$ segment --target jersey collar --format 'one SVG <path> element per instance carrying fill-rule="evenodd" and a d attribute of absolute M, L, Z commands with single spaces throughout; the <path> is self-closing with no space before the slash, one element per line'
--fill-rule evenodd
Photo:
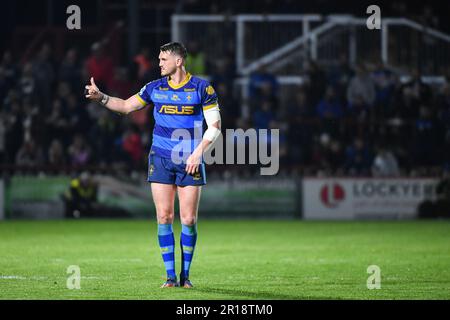
<path fill-rule="evenodd" d="M 188 71 L 186 74 L 186 78 L 180 83 L 177 85 L 172 82 L 172 80 L 170 80 L 170 77 L 167 77 L 167 81 L 169 86 L 173 89 L 178 89 L 182 87 L 187 84 L 190 80 L 191 79 L 191 75 Z"/>

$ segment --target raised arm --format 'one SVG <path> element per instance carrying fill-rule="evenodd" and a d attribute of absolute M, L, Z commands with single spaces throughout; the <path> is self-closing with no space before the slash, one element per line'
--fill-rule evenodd
<path fill-rule="evenodd" d="M 92 76 L 90 79 L 90 85 L 86 85 L 85 87 L 87 91 L 85 97 L 91 100 L 97 101 L 103 105 L 107 108 L 115 112 L 122 114 L 127 114 L 141 109 L 146 106 L 142 102 L 136 95 L 134 95 L 125 100 L 120 98 L 115 97 L 111 97 L 101 92 L 95 83 Z"/>

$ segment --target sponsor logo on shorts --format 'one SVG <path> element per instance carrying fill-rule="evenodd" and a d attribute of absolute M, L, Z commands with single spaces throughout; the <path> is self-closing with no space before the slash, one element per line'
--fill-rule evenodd
<path fill-rule="evenodd" d="M 193 179 L 194 180 L 200 180 L 201 179 L 201 175 L 200 172 L 196 172 L 195 174 L 194 172 Z"/>

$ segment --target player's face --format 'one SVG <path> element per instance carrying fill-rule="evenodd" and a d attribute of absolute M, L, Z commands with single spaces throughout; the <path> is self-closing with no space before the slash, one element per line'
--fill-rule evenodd
<path fill-rule="evenodd" d="M 170 52 L 165 52 L 161 51 L 159 55 L 159 65 L 161 69 L 161 76 L 168 76 L 173 74 L 176 72 L 178 61 L 180 58 L 176 55 Z"/>

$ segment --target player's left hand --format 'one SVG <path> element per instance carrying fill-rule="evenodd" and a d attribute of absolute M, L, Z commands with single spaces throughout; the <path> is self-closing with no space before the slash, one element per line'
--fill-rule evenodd
<path fill-rule="evenodd" d="M 198 169 L 201 162 L 201 155 L 199 155 L 195 152 L 194 152 L 187 158 L 186 165 L 186 172 L 189 174 L 193 174 L 199 171 L 198 170 Z"/>

